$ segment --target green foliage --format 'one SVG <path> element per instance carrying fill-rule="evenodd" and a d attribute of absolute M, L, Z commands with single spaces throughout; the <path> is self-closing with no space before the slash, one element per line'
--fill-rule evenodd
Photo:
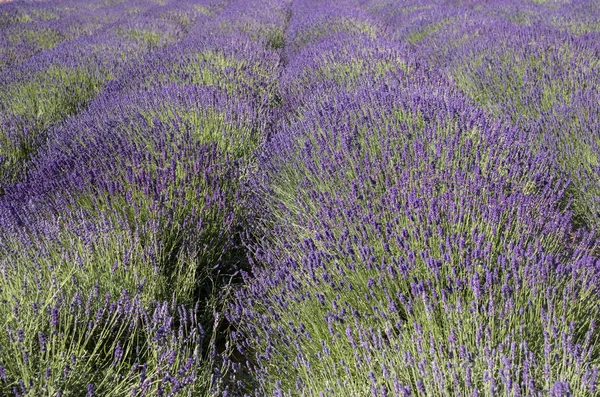
<path fill-rule="evenodd" d="M 176 39 L 168 34 L 164 32 L 160 32 L 144 29 L 132 29 L 124 31 L 120 29 L 116 31 L 118 35 L 141 43 L 148 48 L 151 49 L 163 46 L 174 41 Z"/>
<path fill-rule="evenodd" d="M 438 22 L 430 24 L 416 31 L 410 33 L 407 39 L 408 42 L 412 44 L 416 44 L 423 40 L 427 37 L 439 31 L 442 27 L 451 22 L 448 20 L 443 20 Z"/>
<path fill-rule="evenodd" d="M 307 46 L 323 37 L 337 33 L 347 32 L 353 34 L 363 34 L 370 38 L 375 38 L 379 32 L 375 26 L 364 21 L 347 18 L 341 18 L 323 23 L 315 24 L 309 29 L 302 30 L 291 40 L 290 45 L 293 49 L 298 49 Z"/>
<path fill-rule="evenodd" d="M 590 52 L 577 53 L 566 45 L 540 49 L 533 42 L 525 57 L 511 54 L 507 49 L 495 49 L 496 55 L 492 58 L 482 55 L 465 64 L 456 67 L 453 75 L 457 86 L 495 117 L 509 117 L 515 124 L 533 132 L 533 146 L 556 153 L 559 165 L 573 181 L 570 193 L 575 200 L 572 207 L 576 214 L 578 226 L 600 226 L 600 210 L 597 199 L 600 195 L 600 178 L 596 171 L 600 142 L 592 133 L 589 121 L 598 115 L 598 109 L 583 107 L 577 111 L 571 111 L 579 96 L 595 95 L 599 87 L 591 81 L 582 81 L 582 75 L 592 75 L 600 71 L 600 63 Z"/>
<path fill-rule="evenodd" d="M 26 166 L 29 158 L 36 152 L 39 142 L 46 130 L 52 125 L 75 113 L 84 106 L 98 93 L 107 76 L 103 76 L 96 72 L 55 66 L 51 66 L 45 71 L 20 84 L 13 84 L 0 92 L 0 105 L 3 113 L 2 117 L 10 122 L 13 130 L 10 135 L 8 131 L 0 131 L 0 180 L 6 183 L 15 180 L 21 173 Z"/>
<path fill-rule="evenodd" d="M 60 33 L 52 29 L 38 29 L 34 30 L 30 29 L 21 29 L 16 32 L 8 35 L 7 39 L 10 43 L 15 44 L 21 43 L 25 45 L 32 45 L 40 49 L 48 49 L 52 48 L 65 39 Z"/>
<path fill-rule="evenodd" d="M 40 396 L 53 395 L 60 391 L 65 395 L 80 395 L 90 383 L 94 383 L 96 392 L 104 396 L 129 396 L 133 387 L 143 382 L 144 376 L 152 382 L 147 388 L 155 391 L 159 380 L 168 371 L 175 373 L 185 365 L 188 357 L 204 356 L 202 337 L 193 333 L 193 326 L 198 320 L 193 313 L 183 338 L 171 333 L 159 340 L 157 324 L 152 323 L 152 314 L 161 307 L 129 297 L 117 288 L 127 286 L 128 277 L 140 277 L 130 284 L 133 293 L 146 285 L 151 289 L 152 278 L 144 278 L 133 265 L 131 274 L 121 268 L 117 270 L 107 262 L 116 258 L 102 256 L 120 248 L 136 261 L 136 245 L 126 247 L 128 236 L 113 236 L 111 241 L 99 241 L 90 245 L 83 242 L 72 232 L 61 232 L 53 246 L 49 244 L 42 248 L 55 250 L 55 256 L 35 262 L 31 250 L 26 248 L 22 255 L 12 254 L 10 263 L 2 262 L 4 275 L 0 280 L 0 312 L 3 328 L 7 330 L 0 339 L 0 355 L 12 358 L 2 362 L 9 379 L 0 384 L 0 393 L 9 394 L 12 387 L 19 387 L 13 376 L 17 375 L 27 386 L 30 395 Z M 184 389 L 196 390 L 194 395 L 208 395 L 210 388 L 210 371 L 216 364 L 208 358 L 197 368 L 187 368 L 197 373 L 198 381 Z M 168 362 L 169 350 L 177 351 L 176 361 Z M 74 256 L 75 262 L 71 262 L 61 253 Z M 117 351 L 122 348 L 122 359 L 117 359 Z M 147 365 L 142 376 L 141 362 Z"/>

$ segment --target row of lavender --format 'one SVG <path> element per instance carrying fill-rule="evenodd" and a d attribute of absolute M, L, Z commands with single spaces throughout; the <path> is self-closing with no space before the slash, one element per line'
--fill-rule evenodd
<path fill-rule="evenodd" d="M 245 218 L 240 202 L 240 185 L 254 152 L 279 105 L 278 81 L 281 40 L 287 17 L 285 2 L 268 0 L 252 1 L 157 2 L 127 1 L 101 8 L 94 2 L 73 4 L 47 2 L 38 7 L 16 2 L 3 14 L 3 28 L 25 23 L 32 30 L 48 28 L 46 23 L 13 16 L 47 10 L 60 16 L 57 27 L 72 23 L 61 18 L 71 17 L 91 21 L 85 13 L 104 20 L 95 31 L 65 40 L 49 50 L 27 53 L 31 58 L 19 63 L 10 59 L 2 74 L 0 137 L 3 141 L 0 206 L 0 317 L 6 319 L 0 332 L 0 394 L 22 396 L 95 395 L 110 396 L 167 395 L 211 395 L 221 393 L 231 363 L 226 360 L 231 349 L 222 336 L 228 328 L 219 312 L 236 271 L 246 260 L 238 242 Z M 65 7 L 73 12 L 69 17 L 61 13 Z"/>
<path fill-rule="evenodd" d="M 0 194 L 6 185 L 18 181 L 26 172 L 30 159 L 44 142 L 49 129 L 69 116 L 75 114 L 97 95 L 105 83 L 117 77 L 127 66 L 140 61 L 147 54 L 165 44 L 179 40 L 185 33 L 195 12 L 177 4 L 161 6 L 149 1 L 140 1 L 101 6 L 94 3 L 43 3 L 24 4 L 16 3 L 3 6 L 2 21 L 13 21 L 0 24 L 1 34 L 0 49 L 4 55 L 1 62 L 0 93 Z M 39 15 L 35 19 L 29 15 Z"/>
<path fill-rule="evenodd" d="M 599 105 L 600 87 L 600 5 L 592 0 L 558 2 L 544 1 L 517 2 L 509 1 L 479 2 L 441 6 L 420 2 L 403 2 L 402 6 L 383 0 L 367 1 L 367 7 L 384 25 L 388 34 L 396 39 L 410 42 L 421 60 L 451 76 L 454 83 L 493 117 L 510 120 L 536 141 L 537 149 L 554 154 L 558 171 L 572 179 L 568 195 L 574 199 L 573 208 L 578 226 L 599 227 L 600 217 L 599 143 L 597 133 L 600 129 Z"/>
<path fill-rule="evenodd" d="M 358 396 L 597 396 L 600 361 L 598 279 L 600 268 L 594 224 L 598 106 L 597 34 L 592 32 L 595 5 L 522 5 L 518 2 L 469 2 L 462 6 L 449 3 L 294 0 L 284 53 L 287 64 L 280 83 L 285 108 L 271 138 L 257 156 L 258 167 L 249 184 L 250 206 L 256 215 L 251 225 L 253 265 L 227 316 L 240 326 L 233 337 L 254 376 L 245 386 L 257 395 Z M 520 26 L 520 16 L 531 14 L 532 26 Z"/>

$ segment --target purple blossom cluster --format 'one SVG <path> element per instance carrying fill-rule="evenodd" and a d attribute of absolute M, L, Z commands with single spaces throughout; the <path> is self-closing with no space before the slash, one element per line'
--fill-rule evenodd
<path fill-rule="evenodd" d="M 570 2 L 504 0 L 455 2 L 368 0 L 183 0 L 15 1 L 0 6 L 0 319 L 0 396 L 466 396 L 594 396 L 600 394 L 599 206 L 599 52 L 600 10 L 594 0 Z"/>

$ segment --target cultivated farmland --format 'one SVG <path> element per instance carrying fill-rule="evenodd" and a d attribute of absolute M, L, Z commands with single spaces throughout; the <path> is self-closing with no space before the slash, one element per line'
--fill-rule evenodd
<path fill-rule="evenodd" d="M 600 3 L 596 0 L 67 0 L 0 1 L 0 397 L 136 396 L 555 397 L 600 396 Z"/>

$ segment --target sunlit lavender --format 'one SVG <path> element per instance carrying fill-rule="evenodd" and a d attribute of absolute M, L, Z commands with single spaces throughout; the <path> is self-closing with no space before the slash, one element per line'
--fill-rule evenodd
<path fill-rule="evenodd" d="M 600 6 L 596 0 L 494 0 L 490 1 L 334 0 L 0 0 L 0 396 L 31 397 L 243 396 L 378 397 L 571 397 L 600 395 Z"/>

